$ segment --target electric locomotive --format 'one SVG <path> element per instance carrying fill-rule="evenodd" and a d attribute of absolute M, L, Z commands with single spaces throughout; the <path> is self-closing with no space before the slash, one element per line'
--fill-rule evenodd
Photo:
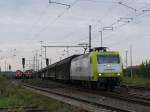
<path fill-rule="evenodd" d="M 101 87 L 102 86 L 113 89 L 115 86 L 119 85 L 122 74 L 122 66 L 121 59 L 119 55 L 119 52 L 113 51 L 106 51 L 106 48 L 103 48 L 100 47 L 96 48 L 91 52 L 90 53 L 79 56 L 73 59 L 71 63 L 71 72 L 70 74 L 71 80 L 78 80 L 83 81 L 92 82 L 91 84 L 95 83 L 95 86 Z"/>

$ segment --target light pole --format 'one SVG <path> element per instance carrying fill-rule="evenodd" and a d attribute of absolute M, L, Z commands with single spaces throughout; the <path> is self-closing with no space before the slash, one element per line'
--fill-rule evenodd
<path fill-rule="evenodd" d="M 102 32 L 106 30 L 110 30 L 113 31 L 113 27 L 103 27 L 102 30 L 98 31 L 100 32 L 101 43 L 101 47 L 103 47 L 103 33 Z"/>
<path fill-rule="evenodd" d="M 36 71 L 38 71 L 38 50 L 36 50 L 35 59 L 36 57 L 35 61 L 36 67 Z"/>
<path fill-rule="evenodd" d="M 128 66 L 128 50 L 125 51 L 126 55 L 126 70 Z"/>
<path fill-rule="evenodd" d="M 43 65 L 42 60 L 42 43 L 45 41 L 40 41 L 41 45 L 41 70 L 42 68 L 42 63 Z"/>
<path fill-rule="evenodd" d="M 5 59 L 5 73 L 7 70 L 7 63 Z"/>
<path fill-rule="evenodd" d="M 34 65 L 35 63 L 35 71 L 38 71 L 38 50 L 35 50 L 35 54 L 33 54 L 35 58 Z"/>
<path fill-rule="evenodd" d="M 89 25 L 89 53 L 91 50 L 91 36 L 92 28 L 91 27 L 93 26 Z"/>
<path fill-rule="evenodd" d="M 132 45 L 130 45 L 130 59 L 131 69 L 130 67 L 131 78 L 133 78 L 133 71 L 132 68 L 133 70 L 132 66 L 133 62 L 132 64 Z"/>
<path fill-rule="evenodd" d="M 102 35 L 102 31 L 98 31 L 100 32 L 101 42 L 101 47 L 103 47 L 103 40 Z"/>

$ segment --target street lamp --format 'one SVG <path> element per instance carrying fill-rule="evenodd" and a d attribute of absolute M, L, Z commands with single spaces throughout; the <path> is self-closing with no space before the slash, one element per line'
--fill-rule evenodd
<path fill-rule="evenodd" d="M 42 68 L 42 43 L 45 41 L 40 41 L 41 47 L 41 56 L 40 54 L 41 58 L 41 70 Z"/>

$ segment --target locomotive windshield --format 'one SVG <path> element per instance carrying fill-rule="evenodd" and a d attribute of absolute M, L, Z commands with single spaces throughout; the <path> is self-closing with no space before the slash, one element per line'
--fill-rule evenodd
<path fill-rule="evenodd" d="M 110 63 L 117 64 L 115 63 L 120 63 L 119 55 L 98 55 L 97 58 L 98 63 L 101 64 Z"/>

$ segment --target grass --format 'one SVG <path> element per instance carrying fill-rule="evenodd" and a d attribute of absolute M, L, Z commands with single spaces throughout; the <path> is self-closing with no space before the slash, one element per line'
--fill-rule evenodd
<path fill-rule="evenodd" d="M 150 79 L 148 79 L 141 77 L 138 75 L 134 75 L 134 77 L 133 78 L 125 76 L 123 78 L 123 83 L 128 84 L 130 86 L 137 86 L 144 87 L 142 86 L 146 87 L 150 87 Z"/>
<path fill-rule="evenodd" d="M 48 88 L 53 88 L 62 87 L 63 89 L 64 85 L 62 83 L 50 80 L 46 80 L 36 79 L 27 79 L 29 80 L 24 80 L 25 83 L 28 83 L 36 86 Z"/>
<path fill-rule="evenodd" d="M 83 110 L 70 105 L 51 99 L 47 97 L 36 94 L 30 91 L 25 89 L 20 86 L 16 86 L 11 83 L 11 80 L 5 78 L 1 76 L 0 77 L 0 108 L 7 108 L 16 109 L 15 112 L 24 112 L 23 107 L 36 107 L 40 109 L 45 109 L 49 111 L 50 112 L 85 112 Z M 21 108 L 16 108 L 16 107 L 20 107 Z"/>

